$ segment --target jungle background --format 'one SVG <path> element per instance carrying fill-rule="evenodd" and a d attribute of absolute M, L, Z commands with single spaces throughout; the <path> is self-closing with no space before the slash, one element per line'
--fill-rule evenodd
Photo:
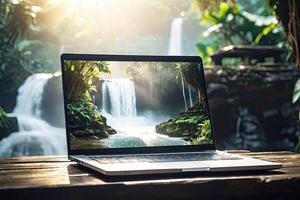
<path fill-rule="evenodd" d="M 0 156 L 28 155 L 32 152 L 40 152 L 40 154 L 66 154 L 60 68 L 60 53 L 82 53 L 188 55 L 201 55 L 205 66 L 214 127 L 218 149 L 222 149 L 279 150 L 297 150 L 297 143 L 299 135 L 298 123 L 297 86 L 293 102 L 292 99 L 294 86 L 300 76 L 294 65 L 299 66 L 299 47 L 297 38 L 299 27 L 298 1 L 258 1 L 235 0 L 221 1 L 193 0 L 189 1 L 181 0 L 148 1 L 144 0 L 90 0 L 86 1 L 72 0 L 22 0 L 0 0 L 0 108 Z M 280 63 L 275 63 L 277 67 L 272 69 L 255 65 L 247 68 L 240 59 L 228 59 L 221 68 L 214 64 L 211 56 L 217 53 L 222 48 L 229 45 L 267 45 L 273 48 L 275 46 L 283 49 Z M 52 141 L 52 147 L 46 144 Z M 230 116 L 225 119 L 224 115 Z"/>

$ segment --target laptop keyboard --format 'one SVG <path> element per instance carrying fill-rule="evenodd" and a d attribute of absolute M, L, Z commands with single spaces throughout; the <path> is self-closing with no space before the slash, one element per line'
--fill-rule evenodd
<path fill-rule="evenodd" d="M 242 159 L 242 158 L 231 155 L 226 154 L 212 153 L 173 153 L 169 154 L 147 154 L 121 155 L 99 156 L 95 156 L 91 158 L 103 164 L 118 163 L 126 163 L 145 162 L 174 162 L 195 161 L 216 160 L 237 160 Z"/>

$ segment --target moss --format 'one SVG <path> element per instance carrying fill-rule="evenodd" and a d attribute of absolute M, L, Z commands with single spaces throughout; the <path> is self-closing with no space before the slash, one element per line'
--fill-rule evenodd
<path fill-rule="evenodd" d="M 69 123 L 69 127 L 71 127 L 71 133 L 75 138 L 84 137 L 88 137 L 95 136 L 102 139 L 102 138 L 106 138 L 110 135 L 116 133 L 116 130 L 112 129 L 111 127 L 107 125 L 106 120 L 106 118 L 99 113 L 96 108 L 96 106 L 92 103 L 82 98 L 80 98 L 75 101 L 67 105 L 67 111 Z"/>
<path fill-rule="evenodd" d="M 184 137 L 186 140 L 191 141 L 196 138 L 199 134 L 199 130 L 198 125 L 206 119 L 207 119 L 208 114 L 207 110 L 204 106 L 200 106 L 196 103 L 194 106 L 190 108 L 186 111 L 179 113 L 179 114 L 175 119 L 171 119 L 165 122 L 159 123 L 161 124 L 156 125 L 156 132 L 162 134 L 167 135 L 171 137 Z"/>

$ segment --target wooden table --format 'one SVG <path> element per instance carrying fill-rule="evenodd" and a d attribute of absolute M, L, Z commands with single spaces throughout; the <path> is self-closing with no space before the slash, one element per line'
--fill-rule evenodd
<path fill-rule="evenodd" d="M 283 168 L 267 172 L 255 172 L 213 173 L 209 174 L 205 173 L 194 173 L 190 174 L 173 176 L 169 175 L 159 176 L 158 175 L 114 178 L 108 178 L 78 166 L 76 163 L 68 161 L 65 156 L 28 157 L 0 159 L 0 200 L 13 199 L 38 199 L 42 200 L 51 199 L 70 199 L 74 200 L 81 199 L 89 200 L 94 199 L 100 200 L 109 199 L 139 199 L 143 200 L 148 199 L 217 199 L 221 200 L 226 199 L 268 199 L 272 200 L 277 199 L 300 199 L 300 154 L 296 154 L 291 152 L 269 152 L 253 153 L 240 151 L 235 153 L 261 159 L 283 163 Z"/>

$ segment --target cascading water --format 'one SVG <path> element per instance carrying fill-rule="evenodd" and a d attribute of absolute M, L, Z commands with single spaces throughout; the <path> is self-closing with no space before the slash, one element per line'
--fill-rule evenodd
<path fill-rule="evenodd" d="M 128 116 L 136 116 L 136 98 L 135 93 L 134 82 L 130 80 L 126 79 L 112 79 L 110 80 L 105 80 L 102 85 L 102 97 L 103 101 L 102 110 L 107 113 L 109 113 L 113 116 L 115 117 Z M 107 102 L 109 99 L 110 101 L 110 110 L 107 103 Z"/>
<path fill-rule="evenodd" d="M 18 115 L 23 115 L 39 117 L 41 116 L 41 103 L 43 91 L 44 87 L 48 80 L 53 75 L 49 74 L 39 73 L 28 77 L 24 83 L 18 90 L 19 96 L 18 94 L 16 105 L 13 111 L 13 113 L 17 114 Z"/>
<path fill-rule="evenodd" d="M 181 17 L 177 17 L 173 19 L 171 26 L 170 36 L 169 43 L 168 54 L 171 55 L 181 55 L 182 53 L 182 30 L 183 18 Z M 190 86 L 188 84 L 188 103 L 187 100 L 185 89 L 185 87 L 186 87 L 183 79 L 183 75 L 181 73 L 181 76 L 182 92 L 186 110 L 188 107 L 188 105 L 191 106 L 193 105 L 192 96 L 192 94 Z"/>
<path fill-rule="evenodd" d="M 171 55 L 181 55 L 181 51 L 182 47 L 181 48 L 182 36 L 182 25 L 183 21 L 182 17 L 177 17 L 173 19 L 171 26 L 170 36 L 169 43 L 168 54 Z"/>
<path fill-rule="evenodd" d="M 180 138 L 173 138 L 163 135 L 155 133 L 155 125 L 160 121 L 159 116 L 138 116 L 136 108 L 136 98 L 135 91 L 134 82 L 128 79 L 109 79 L 103 81 L 101 94 L 102 100 L 102 105 L 98 106 L 102 108 L 102 112 L 105 116 L 109 125 L 116 129 L 118 133 L 110 136 L 109 138 L 103 140 L 106 145 L 111 148 L 132 147 L 155 146 L 180 145 L 187 144 L 184 140 Z"/>
<path fill-rule="evenodd" d="M 66 154 L 66 146 L 65 133 L 64 129 L 52 127 L 46 122 L 40 119 L 41 115 L 41 103 L 44 87 L 47 82 L 52 76 L 52 74 L 37 73 L 30 76 L 18 90 L 17 103 L 13 111 L 14 112 L 8 115 L 17 116 L 18 122 L 19 132 L 13 133 L 6 138 L 0 141 L 0 156 L 7 156 L 41 155 Z"/>

